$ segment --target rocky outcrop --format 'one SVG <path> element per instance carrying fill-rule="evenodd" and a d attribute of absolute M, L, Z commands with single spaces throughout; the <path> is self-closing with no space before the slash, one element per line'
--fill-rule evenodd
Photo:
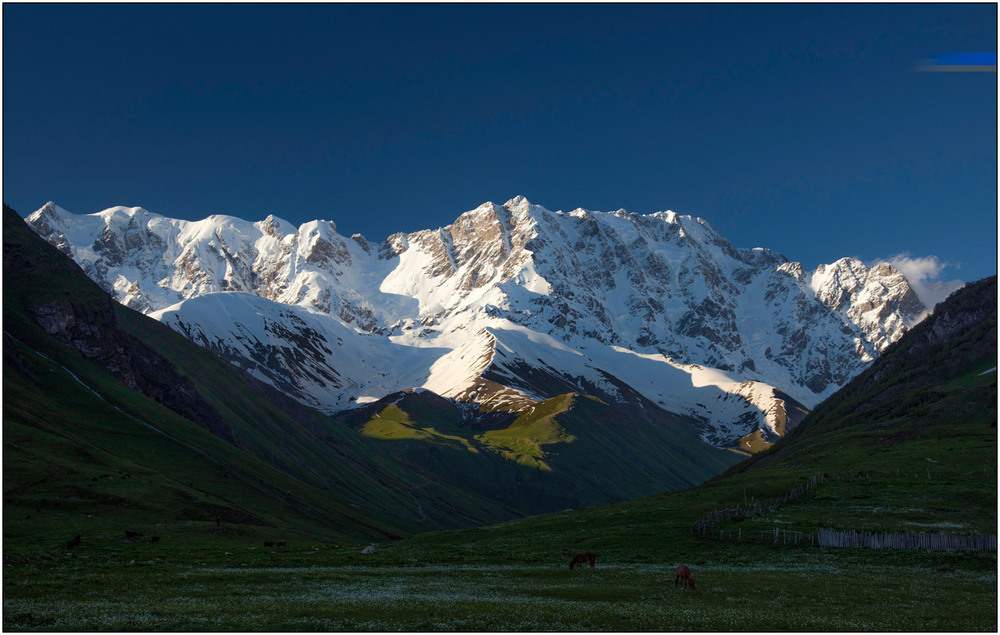
<path fill-rule="evenodd" d="M 30 307 L 38 323 L 49 335 L 86 357 L 95 360 L 126 386 L 139 391 L 182 416 L 201 425 L 218 436 L 234 444 L 238 444 L 238 440 L 232 431 L 224 422 L 217 410 L 183 379 L 174 366 L 137 341 L 118 330 L 115 312 L 108 299 L 108 306 L 95 307 L 84 304 L 52 301 L 36 304 Z"/>
<path fill-rule="evenodd" d="M 11 297 L 40 328 L 64 345 L 97 363 L 128 387 L 140 391 L 159 403 L 198 424 L 231 443 L 238 444 L 239 440 L 214 407 L 188 383 L 172 364 L 120 329 L 117 312 L 129 310 L 118 306 L 110 297 L 96 289 L 75 263 L 61 256 L 32 248 L 29 241 L 18 240 L 18 232 L 31 233 L 14 211 L 4 208 L 4 275 L 7 280 L 24 277 L 19 283 L 25 283 L 34 290 Z M 65 283 L 53 284 L 48 281 L 61 276 L 77 281 L 71 294 L 63 294 L 59 290 Z M 58 213 L 53 206 L 44 210 L 48 214 Z"/>

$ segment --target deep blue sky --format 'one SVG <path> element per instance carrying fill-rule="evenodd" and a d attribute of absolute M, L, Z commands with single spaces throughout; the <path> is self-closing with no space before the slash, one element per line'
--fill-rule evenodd
<path fill-rule="evenodd" d="M 997 272 L 997 73 L 915 72 L 918 62 L 943 52 L 996 52 L 997 9 L 995 4 L 623 5 L 211 5 L 189 4 L 87 5 L 3 4 L 3 198 L 25 216 L 51 199 L 74 213 L 92 213 L 114 205 L 141 206 L 165 216 L 196 219 L 219 212 L 257 221 L 271 212 L 296 224 L 318 218 L 334 220 L 343 235 L 359 232 L 377 241 L 394 232 L 441 227 L 486 200 L 502 202 L 520 193 L 552 210 L 593 209 L 648 213 L 668 209 L 705 218 L 738 247 L 767 246 L 811 268 L 841 257 L 935 256 L 949 267 L 940 275 L 969 281 Z"/>

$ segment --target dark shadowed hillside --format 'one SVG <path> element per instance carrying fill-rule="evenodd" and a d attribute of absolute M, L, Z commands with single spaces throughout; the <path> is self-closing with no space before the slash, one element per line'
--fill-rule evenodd
<path fill-rule="evenodd" d="M 127 525 L 131 527 L 222 521 L 238 525 L 373 537 L 400 536 L 418 527 L 384 512 L 391 507 L 392 487 L 382 486 L 386 506 L 363 509 L 355 502 L 380 491 L 374 464 L 353 465 L 318 441 L 312 430 L 331 425 L 329 421 L 284 399 L 162 326 L 115 303 L 80 271 L 76 264 L 36 237 L 13 211 L 4 209 L 4 539 Z"/>

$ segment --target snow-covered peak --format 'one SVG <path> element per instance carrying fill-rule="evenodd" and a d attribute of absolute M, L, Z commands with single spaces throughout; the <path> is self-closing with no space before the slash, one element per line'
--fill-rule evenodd
<path fill-rule="evenodd" d="M 26 222 L 33 227 L 38 232 L 44 235 L 47 235 L 57 231 L 53 228 L 63 226 L 68 218 L 75 216 L 53 202 L 49 201 L 38 210 L 33 213 L 26 218 Z"/>
<path fill-rule="evenodd" d="M 59 219 L 64 217 L 70 213 L 53 202 L 49 201 L 33 214 L 31 216 L 38 218 L 42 218 Z"/>
<path fill-rule="evenodd" d="M 291 234 L 296 233 L 296 229 L 291 223 L 270 213 L 262 222 L 254 223 L 261 232 L 280 239 Z"/>
<path fill-rule="evenodd" d="M 138 217 L 143 217 L 148 218 L 150 214 L 148 211 L 141 207 L 114 206 L 97 213 L 96 215 L 104 218 L 106 223 L 118 223 L 127 222 L 133 218 Z"/>
<path fill-rule="evenodd" d="M 668 224 L 674 224 L 676 221 L 678 215 L 674 212 L 670 210 L 665 210 L 667 211 L 656 212 L 650 215 L 652 217 L 663 221 Z"/>
<path fill-rule="evenodd" d="M 527 198 L 521 195 L 518 195 L 508 201 L 502 206 L 514 211 L 514 210 L 525 211 L 532 206 Z"/>

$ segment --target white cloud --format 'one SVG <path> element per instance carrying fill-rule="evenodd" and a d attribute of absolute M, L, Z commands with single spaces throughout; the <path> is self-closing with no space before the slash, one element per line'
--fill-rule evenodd
<path fill-rule="evenodd" d="M 911 287 L 923 304 L 930 310 L 939 302 L 943 300 L 954 291 L 966 283 L 958 279 L 948 280 L 941 280 L 941 276 L 945 269 L 959 267 L 950 263 L 943 262 L 935 256 L 912 257 L 907 253 L 903 253 L 880 260 L 880 262 L 888 262 L 905 276 Z"/>

